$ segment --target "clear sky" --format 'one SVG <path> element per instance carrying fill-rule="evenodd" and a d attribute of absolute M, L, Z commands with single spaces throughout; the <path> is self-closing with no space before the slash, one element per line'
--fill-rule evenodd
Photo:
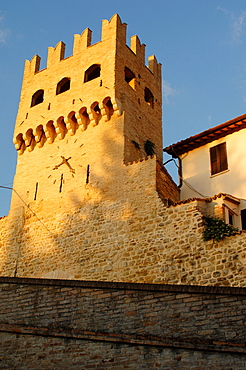
<path fill-rule="evenodd" d="M 47 47 L 54 46 L 61 40 L 67 44 L 66 56 L 71 54 L 74 33 L 80 34 L 88 26 L 93 32 L 93 43 L 100 40 L 101 20 L 111 18 L 113 14 L 118 13 L 123 21 L 128 24 L 128 37 L 137 34 L 146 46 L 146 56 L 154 54 L 163 66 L 163 111 L 164 147 L 245 113 L 246 101 L 246 60 L 245 56 L 246 40 L 246 0 L 240 0 L 72 0 L 0 0 L 0 175 L 0 185 L 11 187 L 15 170 L 16 154 L 12 139 L 21 86 L 24 62 L 37 54 L 42 58 L 41 69 L 46 66 Z M 0 188 L 0 217 L 8 213 L 11 191 Z M 173 174 L 174 164 L 170 163 L 166 168 Z"/>

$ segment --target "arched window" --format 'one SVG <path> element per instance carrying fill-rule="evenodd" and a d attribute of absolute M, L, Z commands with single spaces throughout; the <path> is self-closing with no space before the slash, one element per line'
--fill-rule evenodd
<path fill-rule="evenodd" d="M 145 86 L 144 97 L 146 102 L 153 108 L 154 106 L 154 97 L 151 91 L 146 87 Z"/>
<path fill-rule="evenodd" d="M 135 74 L 127 67 L 125 67 L 125 80 L 134 90 L 135 88 Z"/>
<path fill-rule="evenodd" d="M 98 64 L 94 64 L 88 68 L 85 72 L 84 78 L 84 82 L 87 82 L 92 80 L 100 76 L 101 68 L 102 67 Z"/>
<path fill-rule="evenodd" d="M 70 89 L 70 78 L 64 77 L 66 78 L 64 78 L 59 82 L 58 82 L 56 91 L 56 95 L 60 94 Z"/>
<path fill-rule="evenodd" d="M 44 90 L 41 89 L 37 91 L 33 94 L 31 102 L 31 107 L 32 107 L 39 104 L 43 102 L 44 98 Z"/>

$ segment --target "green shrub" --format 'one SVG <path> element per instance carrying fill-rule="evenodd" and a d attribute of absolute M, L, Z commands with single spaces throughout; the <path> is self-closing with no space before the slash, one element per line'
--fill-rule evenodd
<path fill-rule="evenodd" d="M 212 239 L 215 241 L 219 241 L 225 238 L 226 237 L 234 235 L 237 233 L 238 229 L 233 227 L 234 226 L 225 223 L 222 219 L 215 217 L 205 217 L 204 223 L 205 229 L 203 233 L 203 237 L 205 241 L 211 240 Z"/>

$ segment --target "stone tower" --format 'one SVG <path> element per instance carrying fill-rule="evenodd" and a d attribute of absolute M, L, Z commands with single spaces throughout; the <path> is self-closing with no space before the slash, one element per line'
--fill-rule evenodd
<path fill-rule="evenodd" d="M 12 199 L 11 210 L 16 212 L 19 207 L 23 208 L 23 201 L 31 207 L 38 208 L 39 212 L 77 207 L 86 201 L 100 198 L 115 199 L 121 183 L 121 169 L 123 164 L 140 160 L 155 153 L 162 160 L 161 84 L 161 66 L 153 55 L 148 59 L 148 67 L 145 66 L 145 45 L 141 44 L 137 36 L 131 37 L 130 48 L 126 44 L 126 24 L 122 23 L 119 15 L 114 15 L 110 21 L 103 20 L 101 41 L 91 46 L 91 32 L 88 28 L 80 35 L 75 35 L 72 55 L 65 58 L 65 44 L 60 41 L 55 48 L 49 47 L 48 52 L 47 68 L 40 70 L 40 57 L 35 55 L 31 61 L 26 61 L 21 96 L 14 134 L 14 144 L 19 154 L 14 184 L 14 188 L 21 198 L 14 193 Z"/>
<path fill-rule="evenodd" d="M 19 108 L 14 135 L 14 143 L 19 154 L 13 188 L 14 188 L 9 216 L 1 221 L 0 234 L 0 272 L 2 276 L 43 277 L 95 280 L 137 281 L 144 278 L 146 282 L 153 278 L 146 271 L 153 272 L 154 259 L 149 266 L 149 256 L 145 259 L 146 270 L 143 265 L 143 253 L 148 254 L 151 248 L 156 251 L 156 230 L 161 227 L 164 207 L 179 200 L 179 191 L 162 165 L 161 79 L 161 67 L 153 56 L 149 58 L 148 68 L 145 64 L 144 46 L 136 36 L 132 37 L 130 48 L 126 44 L 126 25 L 122 23 L 118 15 L 114 15 L 110 21 L 103 20 L 101 41 L 91 46 L 91 32 L 88 28 L 80 35 L 75 35 L 73 54 L 65 59 L 65 45 L 61 42 L 54 48 L 48 48 L 47 68 L 40 70 L 40 58 L 36 56 L 26 62 Z"/>

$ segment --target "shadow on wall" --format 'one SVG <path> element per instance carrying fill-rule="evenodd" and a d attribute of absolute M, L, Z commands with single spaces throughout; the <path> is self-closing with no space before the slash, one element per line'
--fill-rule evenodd
<path fill-rule="evenodd" d="M 66 278 L 107 280 L 112 279 L 117 280 L 120 275 L 122 280 L 129 279 L 131 274 L 136 276 L 147 275 L 147 270 L 143 271 L 146 261 L 139 267 L 139 271 L 131 272 L 134 262 L 129 259 L 129 251 L 135 249 L 134 256 L 141 244 L 143 258 L 147 258 L 142 243 L 146 236 L 146 226 L 143 221 L 147 219 L 153 220 L 156 210 L 155 203 L 158 199 L 155 189 L 155 173 L 153 173 L 153 179 L 145 177 L 145 169 L 151 168 L 155 169 L 155 158 L 145 159 L 141 164 L 123 165 L 124 138 L 122 133 L 123 129 L 123 121 L 121 117 L 116 120 L 114 130 L 105 130 L 101 136 L 99 144 L 103 154 L 102 158 L 98 158 L 97 166 L 90 168 L 90 180 L 84 186 L 83 192 L 72 192 L 68 194 L 71 204 L 71 213 L 66 213 L 61 209 L 60 213 L 54 213 L 48 217 L 39 216 L 38 209 L 32 206 L 32 210 L 26 207 L 22 207 L 20 212 L 9 219 L 6 241 L 2 250 L 2 275 L 13 276 Z M 153 166 L 148 164 L 152 160 Z M 112 142 L 110 148 L 108 142 Z M 151 229 L 147 232 L 152 233 Z"/>

